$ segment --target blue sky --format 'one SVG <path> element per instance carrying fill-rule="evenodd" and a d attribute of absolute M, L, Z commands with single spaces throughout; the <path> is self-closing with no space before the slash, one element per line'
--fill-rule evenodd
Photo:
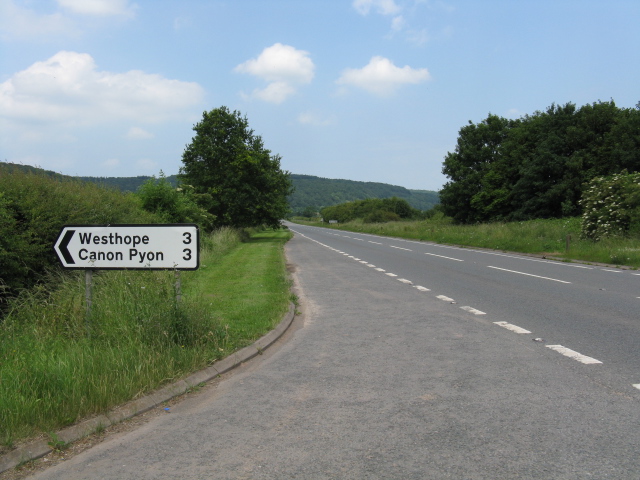
<path fill-rule="evenodd" d="M 0 0 L 0 160 L 37 166 L 73 176 L 129 176 L 179 173 L 182 154 L 204 112 L 224 105 L 247 116 L 251 128 L 262 137 L 266 147 L 282 157 L 281 166 L 292 173 L 388 183 L 414 189 L 438 190 L 447 180 L 440 172 L 445 154 L 454 150 L 459 129 L 469 121 L 479 122 L 491 113 L 515 119 L 557 103 L 585 104 L 613 99 L 619 107 L 632 108 L 640 101 L 640 1 L 633 0 L 226 0 Z"/>

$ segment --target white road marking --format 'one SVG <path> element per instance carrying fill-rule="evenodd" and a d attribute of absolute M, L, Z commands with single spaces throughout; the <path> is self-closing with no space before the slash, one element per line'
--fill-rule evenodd
<path fill-rule="evenodd" d="M 528 334 L 533 333 L 525 329 L 509 323 L 503 321 L 499 322 L 492 322 L 495 324 L 514 332 L 520 334 Z"/>
<path fill-rule="evenodd" d="M 375 268 L 375 265 L 371 264 L 367 264 L 368 267 Z"/>
<path fill-rule="evenodd" d="M 633 388 L 634 387 L 640 390 L 640 384 L 633 384 Z"/>
<path fill-rule="evenodd" d="M 361 259 L 356 257 L 353 257 L 353 260 L 358 261 L 362 260 Z"/>
<path fill-rule="evenodd" d="M 391 249 L 392 248 L 408 251 L 413 251 L 411 250 L 406 248 L 394 246 L 395 245 L 390 245 Z"/>
<path fill-rule="evenodd" d="M 397 277 L 397 275 L 393 273 L 386 273 L 386 275 L 393 277 Z"/>
<path fill-rule="evenodd" d="M 547 345 L 547 347 L 577 361 L 578 361 L 584 364 L 602 364 L 602 362 L 591 357 L 586 356 L 574 351 L 567 348 L 561 345 Z"/>
<path fill-rule="evenodd" d="M 604 269 L 601 269 L 602 271 L 614 273 L 622 273 L 622 270 L 618 270 L 606 269 L 602 268 Z"/>
<path fill-rule="evenodd" d="M 431 290 L 427 288 L 422 286 L 414 286 L 414 288 L 418 289 L 420 291 L 427 292 Z"/>
<path fill-rule="evenodd" d="M 361 260 L 360 263 L 364 264 L 368 264 L 368 261 Z"/>
<path fill-rule="evenodd" d="M 379 245 L 383 245 L 383 244 L 379 242 L 369 241 L 368 242 L 370 243 Z"/>
<path fill-rule="evenodd" d="M 440 255 L 429 253 L 425 253 L 425 255 L 428 255 L 442 258 L 456 261 L 460 261 L 461 262 L 465 260 L 449 257 Z"/>
<path fill-rule="evenodd" d="M 469 306 L 463 306 L 459 308 L 471 313 L 472 313 L 476 315 L 486 315 L 486 313 Z"/>
<path fill-rule="evenodd" d="M 407 279 L 402 278 L 398 278 L 400 279 L 396 279 L 399 281 L 406 284 L 411 284 L 412 286 L 413 282 Z"/>
<path fill-rule="evenodd" d="M 440 300 L 452 302 L 454 301 L 453 299 L 443 295 L 439 295 L 435 298 L 441 299 Z"/>
<path fill-rule="evenodd" d="M 502 268 L 492 266 L 488 266 L 488 268 L 490 268 L 508 272 L 515 273 L 528 276 L 554 281 L 567 284 L 570 284 L 571 282 L 561 280 L 548 277 L 545 277 L 518 271 L 510 270 Z"/>
<path fill-rule="evenodd" d="M 385 270 L 381 268 L 377 267 L 379 268 L 376 268 L 374 269 L 380 272 L 385 272 Z"/>

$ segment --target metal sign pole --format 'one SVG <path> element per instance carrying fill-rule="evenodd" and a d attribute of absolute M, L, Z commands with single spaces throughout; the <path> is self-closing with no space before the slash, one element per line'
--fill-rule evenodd
<path fill-rule="evenodd" d="M 175 270 L 175 281 L 176 279 L 175 286 L 176 298 L 176 302 L 178 305 L 181 301 L 182 292 L 181 291 L 181 271 L 179 270 Z"/>
<path fill-rule="evenodd" d="M 90 316 L 91 318 L 92 298 L 92 287 L 93 269 L 85 269 L 85 294 L 86 308 L 85 325 L 89 338 L 91 335 L 91 323 Z"/>

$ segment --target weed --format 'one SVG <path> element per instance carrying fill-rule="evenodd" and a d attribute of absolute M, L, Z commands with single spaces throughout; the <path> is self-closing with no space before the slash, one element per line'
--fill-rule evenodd
<path fill-rule="evenodd" d="M 48 432 L 47 434 L 51 440 L 47 444 L 54 450 L 59 452 L 64 450 L 69 447 L 69 443 L 61 440 L 55 432 Z"/>

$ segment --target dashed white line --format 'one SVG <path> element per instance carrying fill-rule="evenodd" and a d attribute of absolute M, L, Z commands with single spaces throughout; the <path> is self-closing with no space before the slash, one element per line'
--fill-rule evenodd
<path fill-rule="evenodd" d="M 415 286 L 413 287 L 420 291 L 427 292 L 431 290 L 427 288 L 422 286 Z"/>
<path fill-rule="evenodd" d="M 454 301 L 453 299 L 448 297 L 444 295 L 439 295 L 435 298 L 441 299 L 440 300 L 452 302 Z"/>
<path fill-rule="evenodd" d="M 392 277 L 396 277 L 399 276 L 393 273 L 387 273 L 385 274 Z"/>
<path fill-rule="evenodd" d="M 495 324 L 514 332 L 520 334 L 528 334 L 533 333 L 525 329 L 509 323 L 503 321 L 499 322 L 492 322 Z"/>
<path fill-rule="evenodd" d="M 465 260 L 445 256 L 429 253 L 425 253 L 425 255 L 428 255 L 441 258 L 457 261 L 461 262 Z"/>
<path fill-rule="evenodd" d="M 554 281 L 567 284 L 570 284 L 571 282 L 561 280 L 548 277 L 545 277 L 532 274 L 528 273 L 511 270 L 506 269 L 492 266 L 488 266 L 488 268 L 514 273 L 538 278 L 543 279 Z"/>
<path fill-rule="evenodd" d="M 411 252 L 412 250 L 406 248 L 394 246 L 392 245 L 390 245 L 391 248 L 398 249 L 402 250 L 409 251 Z"/>
<path fill-rule="evenodd" d="M 613 273 L 622 273 L 622 270 L 618 270 L 606 269 L 605 270 L 604 268 L 600 270 L 603 271 Z"/>
<path fill-rule="evenodd" d="M 402 278 L 398 278 L 400 279 L 396 279 L 399 281 L 406 284 L 413 284 L 413 282 L 407 279 Z"/>
<path fill-rule="evenodd" d="M 486 313 L 469 306 L 463 306 L 459 308 L 476 315 L 486 315 Z"/>
<path fill-rule="evenodd" d="M 575 360 L 584 364 L 602 364 L 602 362 L 591 357 L 586 356 L 565 347 L 561 345 L 547 345 L 547 347 L 564 355 Z"/>
<path fill-rule="evenodd" d="M 380 245 L 384 245 L 380 242 L 368 241 L 370 243 Z"/>
<path fill-rule="evenodd" d="M 383 269 L 378 267 L 379 268 L 375 268 L 375 270 L 380 272 L 384 272 L 387 271 Z"/>
<path fill-rule="evenodd" d="M 633 388 L 634 387 L 640 390 L 640 384 L 633 384 Z"/>

